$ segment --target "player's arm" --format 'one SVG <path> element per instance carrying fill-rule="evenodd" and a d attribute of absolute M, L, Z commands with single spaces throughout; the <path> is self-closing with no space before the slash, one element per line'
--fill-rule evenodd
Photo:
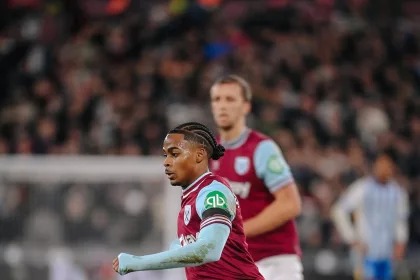
<path fill-rule="evenodd" d="M 351 213 L 360 207 L 364 196 L 363 179 L 355 182 L 349 186 L 338 201 L 332 208 L 332 218 L 335 225 L 339 233 L 345 242 L 349 244 L 354 244 L 357 242 L 357 238 L 356 231 L 351 221 Z"/>
<path fill-rule="evenodd" d="M 160 253 L 146 256 L 135 256 L 123 253 L 118 256 L 118 272 L 122 275 L 135 271 L 168 269 L 175 268 L 198 266 L 206 263 L 218 261 L 220 258 L 230 233 L 232 220 L 234 219 L 236 212 L 235 198 L 229 189 L 219 182 L 213 182 L 212 184 L 201 191 L 198 196 L 196 202 L 196 209 L 198 214 L 202 220 L 198 240 L 194 243 L 181 247 Z"/>
<path fill-rule="evenodd" d="M 259 178 L 263 179 L 266 186 L 273 195 L 275 199 L 272 203 L 256 216 L 244 222 L 244 227 L 247 237 L 253 237 L 275 229 L 279 227 L 288 221 L 300 215 L 301 211 L 301 199 L 290 169 L 279 148 L 272 140 L 264 140 L 257 147 L 254 154 L 254 167 Z"/>
<path fill-rule="evenodd" d="M 177 249 L 181 247 L 182 247 L 180 242 L 177 238 L 176 240 L 173 240 L 169 246 L 169 250 Z"/>
<path fill-rule="evenodd" d="M 398 207 L 397 212 L 398 210 L 397 220 L 395 226 L 395 241 L 394 256 L 395 260 L 400 261 L 403 257 L 405 252 L 406 246 L 408 239 L 408 226 L 409 208 L 409 204 L 407 194 L 403 192 L 398 203 Z"/>
<path fill-rule="evenodd" d="M 122 275 L 132 272 L 150 270 L 158 270 L 176 268 L 198 266 L 206 263 L 218 261 L 220 257 L 230 232 L 229 227 L 223 224 L 219 224 L 215 223 L 207 227 L 200 231 L 198 240 L 194 243 L 186 245 L 186 246 L 155 254 L 143 256 L 138 256 L 122 253 L 118 256 L 118 272 Z"/>

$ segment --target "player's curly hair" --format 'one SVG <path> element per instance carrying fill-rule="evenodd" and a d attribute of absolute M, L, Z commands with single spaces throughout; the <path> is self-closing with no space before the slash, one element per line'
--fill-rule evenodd
<path fill-rule="evenodd" d="M 169 133 L 180 133 L 185 135 L 185 139 L 194 141 L 203 145 L 209 155 L 211 159 L 216 160 L 220 159 L 224 155 L 225 149 L 222 145 L 218 144 L 212 132 L 204 125 L 197 122 L 189 122 L 179 125 L 170 131 Z"/>

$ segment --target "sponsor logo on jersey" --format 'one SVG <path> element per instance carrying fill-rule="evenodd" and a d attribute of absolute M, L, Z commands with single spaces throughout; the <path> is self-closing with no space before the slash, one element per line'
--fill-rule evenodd
<path fill-rule="evenodd" d="M 186 205 L 184 208 L 184 221 L 185 225 L 188 225 L 191 219 L 191 205 Z"/>
<path fill-rule="evenodd" d="M 249 182 L 235 182 L 229 181 L 229 183 L 232 189 L 233 193 L 243 199 L 245 199 L 248 197 L 251 187 L 251 183 Z"/>
<path fill-rule="evenodd" d="M 268 160 L 267 167 L 270 172 L 279 174 L 283 172 L 285 168 L 285 167 L 281 159 L 278 155 L 272 155 Z"/>
<path fill-rule="evenodd" d="M 185 237 L 182 233 L 181 236 L 180 235 L 179 239 L 181 246 L 184 246 L 188 244 L 191 244 L 197 241 L 199 237 L 199 233 L 198 231 L 195 235 L 191 234 L 185 235 Z"/>
<path fill-rule="evenodd" d="M 238 175 L 243 175 L 247 173 L 250 168 L 250 159 L 247 157 L 236 157 L 235 160 L 234 166 L 235 170 Z"/>
<path fill-rule="evenodd" d="M 205 201 L 205 209 L 215 208 L 219 208 L 227 210 L 228 208 L 227 204 L 227 200 L 225 196 L 222 192 L 218 191 L 212 191 L 206 196 Z"/>

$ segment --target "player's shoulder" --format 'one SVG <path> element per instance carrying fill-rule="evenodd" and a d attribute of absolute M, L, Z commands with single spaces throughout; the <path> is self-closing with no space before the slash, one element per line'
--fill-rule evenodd
<path fill-rule="evenodd" d="M 394 189 L 400 196 L 405 196 L 407 195 L 407 191 L 399 182 L 395 180 L 391 180 L 390 185 L 390 187 Z"/>
<path fill-rule="evenodd" d="M 205 186 L 200 189 L 196 199 L 196 206 L 197 212 L 202 219 L 203 213 L 211 208 L 220 208 L 229 213 L 229 219 L 233 220 L 236 214 L 236 206 L 237 200 L 233 192 L 223 179 L 216 175 L 214 176 L 208 176 L 206 180 L 208 180 L 205 185 Z"/>
<path fill-rule="evenodd" d="M 357 185 L 357 186 L 361 185 L 361 186 L 365 185 L 372 184 L 373 180 L 374 181 L 372 177 L 370 176 L 364 176 L 362 177 L 361 177 L 355 180 L 352 184 L 353 185 Z"/>
<path fill-rule="evenodd" d="M 224 194 L 226 196 L 232 196 L 233 192 L 229 183 L 222 177 L 214 174 L 209 174 L 211 175 L 207 176 L 200 189 L 199 192 L 198 196 L 215 192 L 220 192 Z"/>
<path fill-rule="evenodd" d="M 253 153 L 261 154 L 266 154 L 266 153 L 270 154 L 274 151 L 276 152 L 280 151 L 280 148 L 272 138 L 262 133 L 255 130 L 251 130 L 248 140 L 248 145 L 253 147 Z"/>
<path fill-rule="evenodd" d="M 223 186 L 228 188 L 229 190 L 230 188 L 230 186 L 228 182 L 221 176 L 211 173 L 206 177 L 204 182 L 203 183 L 203 187 L 213 187 L 211 186 L 217 187 L 221 187 Z"/>
<path fill-rule="evenodd" d="M 250 129 L 249 138 L 248 136 L 248 141 L 250 141 L 258 143 L 264 141 L 269 140 L 273 141 L 272 138 L 267 135 L 263 134 L 263 133 L 253 129 Z"/>
<path fill-rule="evenodd" d="M 358 192 L 365 193 L 366 188 L 371 185 L 372 185 L 372 178 L 369 176 L 365 176 L 357 179 L 350 184 L 348 189 L 349 191 L 353 191 L 357 190 Z"/>

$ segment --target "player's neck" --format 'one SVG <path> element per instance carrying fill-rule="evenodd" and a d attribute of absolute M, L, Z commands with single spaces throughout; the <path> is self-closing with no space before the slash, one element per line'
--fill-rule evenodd
<path fill-rule="evenodd" d="M 184 186 L 182 186 L 182 188 L 184 191 L 196 183 L 197 181 L 208 173 L 210 172 L 208 167 L 204 168 L 202 168 L 200 167 L 197 171 L 196 173 L 195 171 L 195 175 L 188 183 L 188 185 Z"/>
<path fill-rule="evenodd" d="M 246 127 L 245 124 L 241 124 L 233 127 L 229 130 L 219 130 L 219 132 L 220 138 L 222 142 L 230 142 L 235 140 L 239 138 L 241 134 L 245 131 Z"/>
<path fill-rule="evenodd" d="M 374 175 L 374 180 L 379 183 L 379 184 L 383 186 L 387 185 L 390 181 L 392 179 L 386 178 L 382 178 L 378 176 Z"/>

